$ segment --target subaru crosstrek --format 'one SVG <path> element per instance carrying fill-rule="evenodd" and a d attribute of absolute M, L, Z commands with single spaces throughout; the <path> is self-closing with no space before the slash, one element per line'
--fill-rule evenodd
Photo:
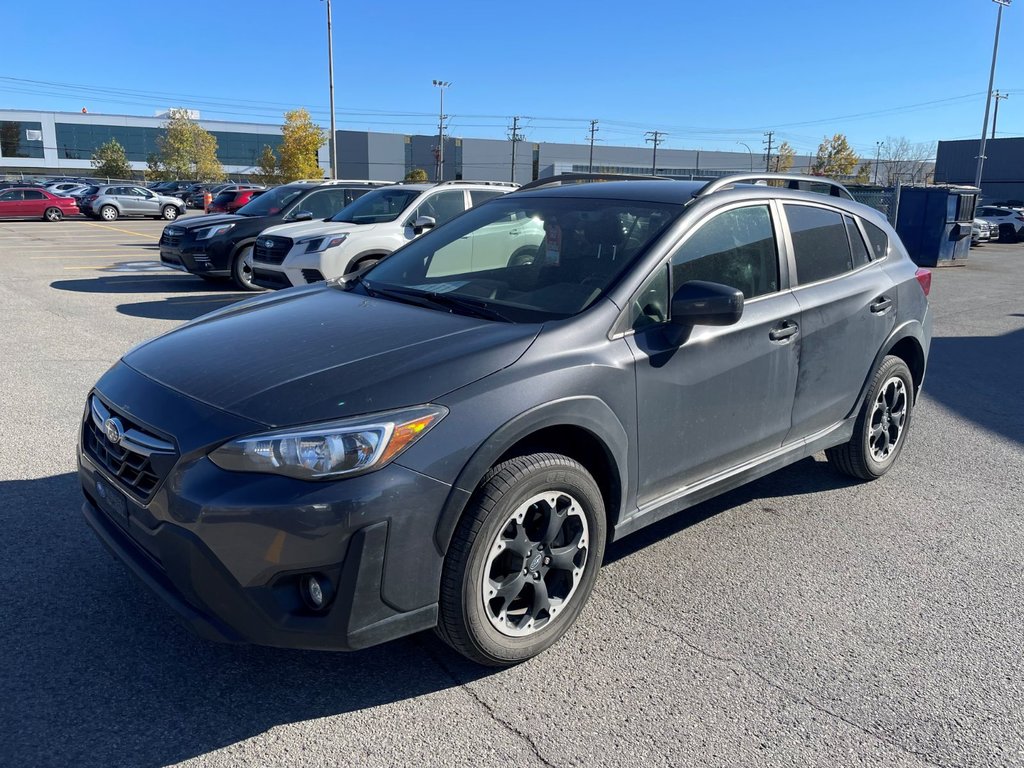
<path fill-rule="evenodd" d="M 517 663 L 549 647 L 575 622 L 593 588 L 607 542 L 823 449 L 839 471 L 868 481 L 887 472 L 905 447 L 930 342 L 929 272 L 917 269 L 886 219 L 829 182 L 830 195 L 755 184 L 745 175 L 711 182 L 641 181 L 540 185 L 491 200 L 426 234 L 368 270 L 337 280 L 257 297 L 200 318 L 130 351 L 99 380 L 85 405 L 78 456 L 86 519 L 106 545 L 207 638 L 293 648 L 356 649 L 429 628 L 466 656 L 489 666 Z M 521 238 L 506 234 L 509 221 L 531 232 L 534 248 L 524 257 Z"/>

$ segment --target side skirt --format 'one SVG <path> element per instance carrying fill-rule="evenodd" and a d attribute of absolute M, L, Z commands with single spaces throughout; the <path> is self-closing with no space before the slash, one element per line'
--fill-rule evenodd
<path fill-rule="evenodd" d="M 670 516 L 826 449 L 846 442 L 853 436 L 854 416 L 801 440 L 788 444 L 742 464 L 735 466 L 675 491 L 644 505 L 616 525 L 611 540 L 616 541 L 627 535 Z"/>

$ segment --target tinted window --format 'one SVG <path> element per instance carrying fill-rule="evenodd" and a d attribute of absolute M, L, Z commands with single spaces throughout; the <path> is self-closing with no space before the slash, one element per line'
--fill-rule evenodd
<path fill-rule="evenodd" d="M 421 194 L 422 190 L 398 187 L 388 187 L 375 190 L 364 195 L 337 213 L 331 220 L 335 221 L 361 224 L 366 223 L 380 223 L 394 221 Z"/>
<path fill-rule="evenodd" d="M 850 242 L 852 257 L 852 263 L 855 268 L 867 264 L 870 259 L 867 248 L 865 244 L 862 236 L 853 219 L 848 216 L 844 217 Z"/>
<path fill-rule="evenodd" d="M 746 299 L 777 291 L 779 284 L 777 249 L 769 210 L 767 206 L 755 206 L 730 210 L 716 216 L 694 233 L 672 257 L 672 281 L 674 289 L 689 280 L 702 280 L 724 284 L 742 291 Z"/>
<path fill-rule="evenodd" d="M 308 211 L 313 214 L 314 219 L 327 219 L 345 207 L 344 198 L 344 189 L 336 188 L 325 188 L 311 194 L 300 203 L 299 210 Z"/>
<path fill-rule="evenodd" d="M 41 200 L 46 198 L 43 192 L 36 190 L 26 190 L 24 193 L 24 200 Z"/>
<path fill-rule="evenodd" d="M 649 326 L 663 323 L 668 319 L 669 299 L 669 266 L 663 264 L 658 270 L 647 279 L 634 300 L 629 320 L 629 327 L 638 331 Z"/>
<path fill-rule="evenodd" d="M 19 190 L 9 190 L 0 194 L 0 201 L 6 202 L 15 201 L 19 201 L 23 199 L 23 193 Z"/>
<path fill-rule="evenodd" d="M 367 188 L 357 188 L 353 189 L 345 189 L 345 204 L 347 205 L 367 193 L 371 189 Z"/>
<path fill-rule="evenodd" d="M 248 216 L 260 216 L 273 215 L 281 212 L 284 208 L 295 200 L 298 196 L 302 194 L 305 188 L 298 186 L 279 186 L 269 191 L 257 199 L 252 201 L 239 209 L 237 213 Z M 302 208 L 301 201 L 294 211 L 290 211 L 293 213 Z"/>
<path fill-rule="evenodd" d="M 852 269 L 853 264 L 849 241 L 842 215 L 837 212 L 816 207 L 786 204 L 785 209 L 792 237 L 797 273 L 797 282 L 802 285 L 836 276 Z"/>
<path fill-rule="evenodd" d="M 476 206 L 486 201 L 502 195 L 504 192 L 493 190 L 470 190 L 471 205 Z"/>
<path fill-rule="evenodd" d="M 465 210 L 465 200 L 463 190 L 449 190 L 429 196 L 425 201 L 418 206 L 413 216 L 414 219 L 424 215 L 435 219 L 438 226 L 444 223 Z"/>
<path fill-rule="evenodd" d="M 874 259 L 880 259 L 885 258 L 888 248 L 888 237 L 884 230 L 877 226 L 863 219 L 861 222 L 868 237 Z"/>

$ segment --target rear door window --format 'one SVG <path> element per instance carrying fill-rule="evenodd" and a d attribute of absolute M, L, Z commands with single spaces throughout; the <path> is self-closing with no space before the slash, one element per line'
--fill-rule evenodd
<path fill-rule="evenodd" d="M 46 198 L 43 192 L 36 190 L 26 190 L 24 193 L 24 200 L 42 200 Z"/>
<path fill-rule="evenodd" d="M 853 260 L 850 244 L 842 214 L 836 211 L 809 205 L 785 204 L 784 207 L 792 239 L 798 284 L 804 285 L 837 276 L 853 269 Z"/>
<path fill-rule="evenodd" d="M 503 192 L 495 190 L 470 190 L 471 205 L 476 206 L 486 201 L 502 195 Z"/>

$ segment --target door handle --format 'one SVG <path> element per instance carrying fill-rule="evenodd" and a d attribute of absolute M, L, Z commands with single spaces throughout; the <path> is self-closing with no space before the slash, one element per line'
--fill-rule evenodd
<path fill-rule="evenodd" d="M 874 301 L 870 306 L 870 311 L 875 314 L 882 314 L 892 306 L 892 301 L 890 297 L 883 295 Z"/>
<path fill-rule="evenodd" d="M 520 234 L 519 230 L 511 230 L 508 232 L 509 236 L 516 236 Z"/>
<path fill-rule="evenodd" d="M 798 323 L 787 321 L 773 328 L 769 333 L 769 337 L 771 341 L 783 341 L 792 337 L 798 333 Z"/>

